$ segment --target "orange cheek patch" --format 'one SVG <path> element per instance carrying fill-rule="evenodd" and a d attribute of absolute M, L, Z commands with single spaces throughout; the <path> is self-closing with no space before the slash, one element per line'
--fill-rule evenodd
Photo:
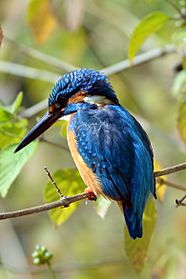
<path fill-rule="evenodd" d="M 55 106 L 54 105 L 50 105 L 49 108 L 49 113 L 50 113 L 54 112 Z"/>
<path fill-rule="evenodd" d="M 83 91 L 80 91 L 78 92 L 70 98 L 68 103 L 77 103 L 82 102 L 84 98 L 86 95 L 87 94 Z"/>

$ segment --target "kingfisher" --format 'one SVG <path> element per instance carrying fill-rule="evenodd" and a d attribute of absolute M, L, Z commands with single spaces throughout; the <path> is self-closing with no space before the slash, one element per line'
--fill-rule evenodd
<path fill-rule="evenodd" d="M 96 196 L 101 195 L 110 200 L 117 202 L 125 218 L 126 223 L 130 236 L 134 239 L 141 238 L 143 234 L 142 221 L 144 209 L 147 201 L 150 195 L 156 197 L 155 188 L 155 181 L 153 167 L 153 153 L 150 141 L 145 131 L 139 123 L 120 103 L 111 84 L 108 79 L 103 73 L 91 69 L 83 68 L 64 74 L 56 83 L 49 97 L 48 104 L 48 112 L 41 119 L 28 133 L 19 144 L 15 151 L 19 151 L 39 136 L 61 117 L 69 115 L 67 130 L 67 138 L 70 151 L 79 172 L 88 190 Z"/>

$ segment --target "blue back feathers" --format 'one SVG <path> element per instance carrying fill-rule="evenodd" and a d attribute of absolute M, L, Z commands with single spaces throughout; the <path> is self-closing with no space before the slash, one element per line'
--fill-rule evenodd
<path fill-rule="evenodd" d="M 113 89 L 106 76 L 101 73 L 100 72 L 84 68 L 83 69 L 79 69 L 65 74 L 58 81 L 55 85 L 49 98 L 49 105 L 50 105 L 56 102 L 60 102 L 61 97 L 62 98 L 69 98 L 79 91 L 84 91 L 88 94 L 94 94 L 105 95 L 109 98 L 114 102 L 118 102 L 118 100 Z"/>
<path fill-rule="evenodd" d="M 153 154 L 150 142 L 146 133 L 134 117 L 124 108 L 120 105 L 113 89 L 106 76 L 97 71 L 86 69 L 79 69 L 64 75 L 55 85 L 49 99 L 49 106 L 63 99 L 68 99 L 78 92 L 83 90 L 88 95 L 103 95 L 114 103 L 100 107 L 95 104 L 91 104 L 84 102 L 68 104 L 65 109 L 66 114 L 76 112 L 71 122 L 69 127 L 75 134 L 78 150 L 84 161 L 97 177 L 101 183 L 102 190 L 104 194 L 121 204 L 131 238 L 142 237 L 142 217 L 146 202 L 151 193 L 155 195 L 155 186 L 153 168 Z"/>
<path fill-rule="evenodd" d="M 151 146 L 148 138 L 145 132 L 140 125 L 129 113 L 129 112 L 119 105 L 106 105 L 104 108 L 95 110 L 78 110 L 71 122 L 70 127 L 75 133 L 79 152 L 87 165 L 96 175 L 101 182 L 103 193 L 116 201 L 121 201 L 127 225 L 132 238 L 142 237 L 142 218 L 145 205 L 150 193 L 155 194 L 155 190 L 153 168 L 153 156 Z"/>

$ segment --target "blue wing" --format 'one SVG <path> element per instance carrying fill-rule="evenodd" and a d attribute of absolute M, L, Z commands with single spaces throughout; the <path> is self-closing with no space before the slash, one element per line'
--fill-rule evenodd
<path fill-rule="evenodd" d="M 155 194 L 154 186 L 153 163 L 153 155 L 150 142 L 145 132 L 137 121 L 122 107 L 118 105 L 108 105 L 103 108 L 91 110 L 78 111 L 75 115 L 71 123 L 76 137 L 78 150 L 84 161 L 92 170 L 100 180 L 103 192 L 112 199 L 121 202 L 126 221 L 130 233 L 133 238 L 142 237 L 142 217 L 146 201 L 150 193 Z"/>

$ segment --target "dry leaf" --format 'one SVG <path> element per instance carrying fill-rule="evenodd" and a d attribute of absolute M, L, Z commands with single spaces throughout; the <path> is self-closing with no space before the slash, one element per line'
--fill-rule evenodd
<path fill-rule="evenodd" d="M 35 38 L 36 38 L 37 42 L 40 43 L 44 42 L 50 35 L 52 31 L 53 31 L 57 24 L 57 20 L 53 13 L 52 14 L 52 9 L 50 5 L 50 1 L 48 0 L 41 0 L 39 1 L 35 0 L 31 0 L 31 1 L 28 7 L 27 17 Z"/>

